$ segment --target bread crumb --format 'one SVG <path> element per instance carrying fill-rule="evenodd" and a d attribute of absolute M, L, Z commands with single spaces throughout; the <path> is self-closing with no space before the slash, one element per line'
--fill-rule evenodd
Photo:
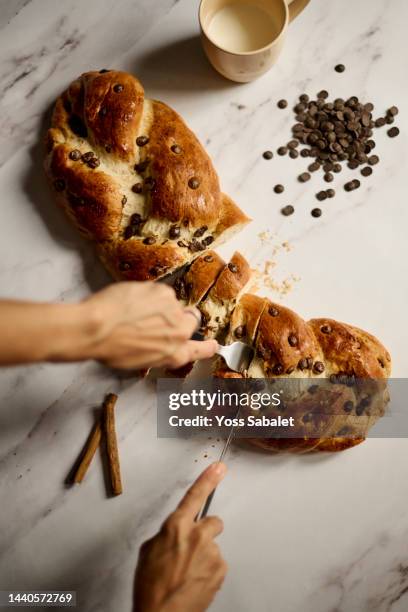
<path fill-rule="evenodd" d="M 295 283 L 300 282 L 300 277 L 292 274 L 278 281 L 274 272 L 279 266 L 277 259 L 282 252 L 288 253 L 292 251 L 292 246 L 288 240 L 279 240 L 277 235 L 270 232 L 269 229 L 257 234 L 263 245 L 268 244 L 270 247 L 268 258 L 261 263 L 256 271 L 257 291 L 261 286 L 279 294 L 279 296 L 286 296 L 294 287 Z"/>

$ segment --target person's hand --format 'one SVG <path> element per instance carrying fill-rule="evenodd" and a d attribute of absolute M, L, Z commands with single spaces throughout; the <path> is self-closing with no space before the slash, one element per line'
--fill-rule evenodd
<path fill-rule="evenodd" d="M 187 492 L 177 508 L 167 519 L 157 535 L 142 545 L 136 570 L 134 596 L 134 612 L 201 612 L 207 609 L 223 582 L 227 571 L 227 567 L 214 540 L 223 530 L 223 522 L 217 517 L 207 517 L 195 523 L 195 518 L 202 507 L 207 497 L 225 475 L 226 469 L 224 463 L 214 463 L 205 470 Z"/>
<path fill-rule="evenodd" d="M 218 346 L 215 340 L 201 341 L 193 341 L 189 339 L 199 326 L 201 318 L 199 311 L 193 307 L 185 308 L 176 298 L 174 290 L 168 286 L 160 283 L 144 282 L 123 282 L 112 285 L 88 298 L 82 305 L 91 313 L 91 319 L 96 322 L 96 330 L 89 357 L 94 358 L 112 367 L 132 369 L 167 366 L 174 369 L 182 366 L 189 362 L 213 356 Z"/>

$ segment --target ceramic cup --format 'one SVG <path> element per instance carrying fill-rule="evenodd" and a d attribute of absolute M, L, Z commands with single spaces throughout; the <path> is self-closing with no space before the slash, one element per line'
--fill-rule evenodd
<path fill-rule="evenodd" d="M 289 23 L 306 7 L 310 0 L 201 0 L 199 11 L 199 20 L 201 31 L 201 38 L 204 50 L 212 66 L 221 74 L 232 81 L 245 83 L 256 79 L 269 70 L 276 61 L 283 47 Z M 233 4 L 250 5 L 263 10 L 269 15 L 274 26 L 274 32 L 266 45 L 249 51 L 233 51 L 223 48 L 219 41 L 212 40 L 209 34 L 210 24 L 215 14 L 226 7 Z"/>

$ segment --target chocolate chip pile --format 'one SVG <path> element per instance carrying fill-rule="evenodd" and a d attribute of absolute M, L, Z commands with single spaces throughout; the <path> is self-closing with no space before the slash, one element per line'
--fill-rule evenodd
<path fill-rule="evenodd" d="M 386 111 L 385 116 L 373 118 L 374 105 L 370 102 L 362 103 L 355 95 L 344 101 L 341 97 L 329 102 L 329 93 L 323 89 L 317 95 L 317 99 L 310 99 L 306 93 L 302 94 L 294 108 L 296 122 L 292 127 L 293 139 L 276 150 L 279 156 L 289 155 L 293 160 L 299 157 L 313 158 L 306 171 L 297 176 L 300 182 L 305 183 L 310 180 L 312 173 L 322 169 L 324 181 L 328 183 L 333 182 L 336 173 L 340 173 L 343 168 L 342 163 L 346 162 L 349 168 L 354 170 L 364 165 L 360 172 L 362 177 L 369 177 L 373 172 L 373 167 L 381 160 L 372 152 L 376 145 L 373 136 L 374 129 L 393 124 L 399 111 L 395 105 Z M 316 199 L 321 202 L 336 195 L 335 189 L 323 189 L 315 194 Z M 349 192 L 359 188 L 362 184 L 358 178 L 344 183 L 344 189 Z M 283 215 L 288 216 L 294 213 L 294 206 L 288 205 L 280 209 Z M 390 139 L 399 135 L 399 128 L 392 127 L 387 132 Z M 322 211 L 319 207 L 311 210 L 312 217 L 321 217 Z M 277 104 L 278 108 L 285 109 L 288 105 L 287 100 L 280 100 Z M 273 158 L 272 151 L 264 151 L 263 158 L 269 160 Z M 284 192 L 283 185 L 275 185 L 274 192 L 280 194 Z M 341 69 L 336 71 L 341 72 L 345 69 L 342 64 Z"/>

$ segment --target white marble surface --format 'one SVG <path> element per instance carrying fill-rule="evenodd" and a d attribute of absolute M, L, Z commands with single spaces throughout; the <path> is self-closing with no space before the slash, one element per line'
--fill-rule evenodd
<path fill-rule="evenodd" d="M 222 249 L 226 255 L 239 247 L 256 267 L 272 257 L 278 263 L 273 272 L 277 284 L 294 275 L 293 290 L 284 296 L 271 289 L 270 294 L 307 317 L 327 315 L 362 326 L 380 337 L 393 355 L 395 376 L 408 376 L 405 317 L 408 292 L 408 208 L 406 203 L 408 106 L 407 41 L 408 4 L 403 0 L 315 0 L 290 28 L 289 41 L 278 64 L 269 74 L 250 85 L 235 85 L 223 80 L 208 67 L 197 41 L 196 0 L 10 0 L 0 5 L 0 182 L 1 188 L 0 295 L 43 300 L 75 300 L 109 281 L 88 244 L 82 242 L 53 205 L 44 182 L 39 143 L 53 99 L 70 80 L 88 68 L 115 67 L 134 71 L 143 81 L 149 96 L 165 100 L 181 113 L 206 145 L 216 164 L 224 187 L 254 219 L 254 223 Z M 130 610 L 132 574 L 140 542 L 154 532 L 196 474 L 219 454 L 209 441 L 156 440 L 155 392 L 149 383 L 115 375 L 94 364 L 7 369 L 1 373 L 0 448 L 0 589 L 76 589 L 81 612 Z M 368 440 L 365 444 L 338 456 L 268 456 L 235 446 L 229 460 L 229 474 L 214 500 L 213 510 L 224 517 L 226 528 L 220 542 L 231 571 L 211 610 L 215 612 L 398 612 L 408 609 L 408 469 L 406 440 Z M 399 105 L 401 136 L 392 142 L 382 130 L 376 137 L 381 163 L 359 191 L 346 195 L 338 178 L 338 197 L 323 204 L 324 215 L 319 221 L 310 217 L 314 194 L 323 182 L 316 177 L 303 187 L 294 178 L 305 162 L 276 158 L 271 162 L 262 161 L 261 152 L 289 140 L 290 112 L 277 110 L 275 102 L 283 96 L 291 100 L 304 91 L 314 93 L 326 87 L 334 97 L 352 95 L 374 102 L 380 113 L 392 104 Z M 63 479 L 89 431 L 93 409 L 108 390 L 119 391 L 118 424 L 125 495 L 107 500 L 98 456 L 83 486 L 65 490 Z M 294 202 L 297 214 L 287 220 L 278 213 L 281 205 Z M 274 195 L 272 186 L 279 181 L 286 185 L 285 196 Z M 267 229 L 275 236 L 263 245 L 257 234 Z M 341 60 L 348 68 L 341 76 L 332 67 Z M 286 241 L 292 246 L 273 255 L 274 247 Z"/>

